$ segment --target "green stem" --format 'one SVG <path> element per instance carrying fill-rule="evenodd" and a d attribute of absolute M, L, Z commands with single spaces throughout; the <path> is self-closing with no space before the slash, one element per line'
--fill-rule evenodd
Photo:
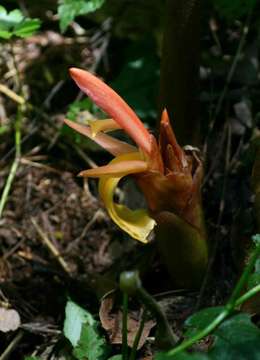
<path fill-rule="evenodd" d="M 254 287 L 244 294 L 239 298 L 237 300 L 235 304 L 235 307 L 238 307 L 248 300 L 254 296 L 259 292 L 260 292 L 260 285 L 258 285 Z"/>
<path fill-rule="evenodd" d="M 178 346 L 167 353 L 167 355 L 171 356 L 176 354 L 188 348 L 201 339 L 206 336 L 210 334 L 216 327 L 220 325 L 223 320 L 230 314 L 230 310 L 229 309 L 225 309 L 204 329 L 192 337 L 182 343 Z"/>
<path fill-rule="evenodd" d="M 237 306 L 242 304 L 244 300 L 245 301 L 256 294 L 259 290 L 260 286 L 257 286 L 250 290 L 238 299 L 237 298 L 243 289 L 254 266 L 256 261 L 260 254 L 260 245 L 257 245 L 252 255 L 248 264 L 244 270 L 242 275 L 231 296 L 230 299 L 223 310 L 208 326 L 192 337 L 183 342 L 178 346 L 173 349 L 166 354 L 171 356 L 176 354 L 188 348 L 198 341 L 204 337 L 208 335 L 215 329 L 234 311 Z"/>
<path fill-rule="evenodd" d="M 135 360 L 136 358 L 136 354 L 139 342 L 143 331 L 146 319 L 147 311 L 148 310 L 144 310 L 144 313 L 143 311 L 141 322 L 135 337 L 132 349 L 130 355 L 129 360 Z"/>
<path fill-rule="evenodd" d="M 233 308 L 236 301 L 243 289 L 248 280 L 249 277 L 255 265 L 255 263 L 258 258 L 260 254 L 260 245 L 257 244 L 255 249 L 252 254 L 250 258 L 250 260 L 246 266 L 233 292 L 227 305 L 227 306 L 231 306 Z M 246 295 L 246 294 L 247 293 L 243 294 Z"/>
<path fill-rule="evenodd" d="M 144 305 L 145 305 L 146 309 L 150 311 L 157 320 L 157 334 L 156 338 L 162 342 L 162 347 L 168 348 L 175 345 L 179 340 L 177 336 L 173 332 L 162 309 L 154 299 L 143 287 L 137 271 L 126 271 L 120 274 L 120 288 L 123 292 L 128 294 L 132 296 L 136 294 Z"/>
<path fill-rule="evenodd" d="M 21 154 L 21 130 L 20 132 L 22 114 L 21 112 L 21 108 L 19 107 L 18 109 L 16 121 L 15 126 L 15 158 L 13 162 L 8 176 L 1 196 L 0 203 L 0 220 L 2 217 L 4 208 L 8 199 L 8 196 L 14 179 L 19 165 Z"/>
<path fill-rule="evenodd" d="M 8 176 L 1 196 L 0 201 L 0 219 L 2 218 L 3 212 L 8 199 L 9 193 L 17 171 L 20 162 L 21 154 L 21 128 L 22 118 L 24 110 L 25 104 L 22 104 L 18 106 L 16 119 L 15 124 L 15 158 L 13 162 Z M 22 84 L 19 72 L 14 53 L 13 45 L 11 42 L 11 53 L 13 60 L 14 66 L 16 73 L 16 78 L 19 89 L 19 93 L 23 95 L 22 93 L 23 91 Z"/>
<path fill-rule="evenodd" d="M 124 292 L 123 295 L 123 310 L 122 329 L 122 356 L 123 360 L 127 360 L 128 358 L 128 329 L 127 325 L 128 309 L 128 294 Z"/>
<path fill-rule="evenodd" d="M 165 347 L 172 346 L 174 346 L 178 341 L 179 340 L 177 336 L 173 332 L 164 313 L 161 308 L 151 295 L 142 287 L 138 288 L 137 293 L 142 302 L 144 303 L 147 308 L 148 309 L 152 312 L 156 319 L 158 324 L 157 334 L 158 334 L 157 338 L 165 344 Z"/>

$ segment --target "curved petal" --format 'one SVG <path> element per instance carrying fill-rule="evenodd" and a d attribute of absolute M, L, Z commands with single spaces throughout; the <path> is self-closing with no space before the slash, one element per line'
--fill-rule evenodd
<path fill-rule="evenodd" d="M 88 177 L 98 177 L 110 175 L 116 176 L 118 177 L 125 176 L 125 174 L 132 174 L 137 173 L 144 172 L 147 170 L 148 166 L 147 162 L 142 160 L 124 160 L 115 163 L 111 163 L 111 162 L 107 165 L 91 169 L 85 170 L 81 172 L 80 172 L 79 176 Z"/>
<path fill-rule="evenodd" d="M 112 119 L 105 119 L 103 120 L 93 120 L 89 121 L 89 125 L 91 129 L 92 135 L 94 138 L 98 133 L 103 132 L 107 132 L 115 130 L 121 129 L 117 122 L 116 122 Z"/>
<path fill-rule="evenodd" d="M 71 68 L 70 70 L 70 74 L 81 90 L 87 94 L 98 106 L 115 120 L 119 125 L 136 143 L 141 148 L 149 155 L 151 150 L 149 133 L 135 113 L 119 95 L 111 88 L 98 78 L 90 73 L 81 69 Z"/>
<path fill-rule="evenodd" d="M 90 127 L 71 121 L 67 119 L 64 119 L 64 122 L 70 127 L 81 134 L 88 137 L 89 138 L 94 141 L 99 145 L 115 156 L 126 153 L 131 153 L 137 151 L 137 148 L 127 143 L 114 138 L 108 135 L 102 133 L 98 133 L 94 138 Z"/>
<path fill-rule="evenodd" d="M 101 177 L 99 183 L 99 192 L 102 199 L 105 205 L 110 216 L 113 220 L 120 228 L 126 232 L 132 237 L 144 243 L 148 243 L 148 236 L 154 227 L 156 223 L 148 214 L 145 209 L 131 210 L 123 205 L 114 203 L 113 196 L 114 198 L 114 192 L 121 178 L 126 175 L 132 173 L 132 170 L 127 171 L 119 176 L 111 175 L 110 177 L 109 175 Z M 109 163 L 114 165 L 119 163 L 123 161 L 136 161 L 143 157 L 138 153 L 131 154 L 127 154 L 119 156 Z"/>

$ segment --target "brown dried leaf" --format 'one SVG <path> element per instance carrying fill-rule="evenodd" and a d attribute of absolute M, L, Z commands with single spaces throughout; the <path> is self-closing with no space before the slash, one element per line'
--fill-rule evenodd
<path fill-rule="evenodd" d="M 0 331 L 5 332 L 13 331 L 18 329 L 21 323 L 20 317 L 17 311 L 12 309 L 7 309 L 2 307 L 1 309 L 0 307 Z"/>
<path fill-rule="evenodd" d="M 102 326 L 107 331 L 111 344 L 122 344 L 122 312 L 119 310 L 113 311 L 114 299 L 114 295 L 109 295 L 102 299 L 99 314 Z M 134 342 L 135 337 L 140 325 L 141 316 L 135 312 L 129 310 L 128 315 L 128 343 L 129 347 L 132 347 Z M 149 320 L 145 322 L 145 323 L 141 338 L 138 345 L 138 349 L 142 348 L 146 340 L 149 335 L 150 331 L 156 324 L 153 320 Z"/>

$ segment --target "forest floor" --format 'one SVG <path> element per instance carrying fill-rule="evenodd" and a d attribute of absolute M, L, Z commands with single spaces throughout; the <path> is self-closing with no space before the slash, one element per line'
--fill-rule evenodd
<path fill-rule="evenodd" d="M 104 68 L 110 51 L 115 51 L 112 38 L 112 46 L 102 23 L 91 35 L 65 36 L 56 31 L 42 31 L 28 39 L 0 45 L 1 52 L 0 59 L 2 83 L 15 90 L 21 88 L 26 100 L 22 122 L 22 154 L 0 222 L 0 306 L 15 309 L 22 321 L 19 332 L 0 332 L 0 353 L 4 353 L 10 343 L 17 338 L 9 359 L 21 360 L 26 355 L 35 354 L 44 359 L 63 358 L 55 354 L 57 343 L 61 343 L 65 307 L 68 297 L 87 307 L 90 312 L 101 319 L 106 338 L 118 347 L 122 341 L 116 319 L 120 319 L 120 307 L 110 294 L 101 298 L 116 286 L 121 271 L 138 266 L 141 272 L 144 285 L 164 309 L 173 328 L 180 336 L 182 323 L 194 311 L 200 292 L 174 289 L 156 251 L 156 245 L 152 242 L 147 248 L 134 242 L 126 236 L 112 223 L 97 195 L 96 181 L 84 182 L 76 176 L 80 170 L 105 162 L 107 155 L 88 144 L 81 147 L 81 143 L 64 129 L 62 121 L 66 114 L 69 104 L 82 98 L 67 74 L 68 67 L 74 64 L 95 71 L 102 64 Z M 252 211 L 253 201 L 250 179 L 252 162 L 251 139 L 259 136 L 258 129 L 260 109 L 256 99 L 260 92 L 260 86 L 250 65 L 257 56 L 256 34 L 253 29 L 239 54 L 242 58 L 236 68 L 224 97 L 225 109 L 225 119 L 216 126 L 204 143 L 207 153 L 206 180 L 203 191 L 208 229 L 216 250 L 211 271 L 211 280 L 204 291 L 203 304 L 209 306 L 221 304 L 228 296 L 240 272 L 244 257 L 243 249 L 254 227 Z M 14 124 L 18 105 L 15 100 L 0 93 L 0 138 L 0 189 L 3 190 L 15 154 L 14 135 Z M 202 52 L 212 57 L 221 58 L 220 65 L 211 68 L 216 88 L 224 88 L 226 75 L 234 63 L 225 60 L 224 55 L 214 54 L 219 51 L 208 29 L 206 44 L 211 42 L 211 48 Z M 202 99 L 204 117 L 209 113 L 212 102 L 209 98 L 211 82 L 207 65 L 201 67 Z M 144 346 L 139 355 L 141 359 L 152 359 L 154 321 L 146 322 L 144 334 Z M 242 36 L 239 27 L 221 29 L 220 40 L 228 48 L 224 35 L 228 33 L 232 55 Z M 130 190 L 126 182 L 117 196 L 134 204 L 140 200 L 136 190 Z M 137 328 L 140 309 L 134 304 L 130 314 L 134 335 Z M 212 340 L 208 339 L 201 344 L 201 348 L 209 345 Z"/>

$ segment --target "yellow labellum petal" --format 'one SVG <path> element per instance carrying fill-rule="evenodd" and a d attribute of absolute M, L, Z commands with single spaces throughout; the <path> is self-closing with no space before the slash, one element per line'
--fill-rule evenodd
<path fill-rule="evenodd" d="M 156 223 L 148 214 L 145 209 L 132 210 L 123 205 L 115 203 L 113 198 L 114 196 L 114 192 L 121 178 L 133 172 L 125 171 L 125 173 L 119 176 L 111 175 L 112 176 L 107 175 L 100 178 L 99 185 L 99 192 L 102 199 L 106 207 L 109 214 L 113 220 L 120 228 L 126 232 L 132 237 L 144 243 L 148 243 L 148 236 L 154 227 Z M 112 160 L 109 164 L 116 164 L 122 162 L 138 160 L 143 160 L 141 153 L 135 152 L 137 153 L 125 154 L 121 155 Z"/>
<path fill-rule="evenodd" d="M 120 129 L 122 128 L 112 119 L 105 119 L 103 120 L 90 120 L 88 123 L 91 129 L 92 135 L 94 137 L 100 132 L 107 132 Z"/>

